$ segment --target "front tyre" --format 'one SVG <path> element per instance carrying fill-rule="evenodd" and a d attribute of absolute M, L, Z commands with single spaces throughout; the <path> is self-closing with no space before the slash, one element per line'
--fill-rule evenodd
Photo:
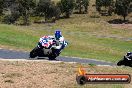
<path fill-rule="evenodd" d="M 120 60 L 117 64 L 117 66 L 125 65 L 124 64 L 124 60 Z"/>
<path fill-rule="evenodd" d="M 37 54 L 38 51 L 38 47 L 36 47 L 30 52 L 30 56 L 28 57 L 33 58 L 37 57 L 38 52 Z"/>

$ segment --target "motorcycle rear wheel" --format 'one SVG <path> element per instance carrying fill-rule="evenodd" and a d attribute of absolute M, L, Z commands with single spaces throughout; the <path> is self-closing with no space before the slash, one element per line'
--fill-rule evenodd
<path fill-rule="evenodd" d="M 56 56 L 49 56 L 49 58 L 48 56 L 49 60 L 56 60 Z"/>

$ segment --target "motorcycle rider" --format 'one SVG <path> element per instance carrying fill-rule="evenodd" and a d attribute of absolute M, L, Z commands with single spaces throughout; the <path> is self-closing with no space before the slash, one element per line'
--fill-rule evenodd
<path fill-rule="evenodd" d="M 122 60 L 121 60 L 116 64 L 119 66 L 123 65 L 132 67 L 132 52 L 127 52 L 127 53 Z"/>
<path fill-rule="evenodd" d="M 45 45 L 45 43 L 48 44 L 45 42 L 49 42 L 50 45 L 52 46 L 52 51 L 55 51 L 58 55 L 60 52 L 60 51 L 66 47 L 68 43 L 65 41 L 63 36 L 62 35 L 60 30 L 56 30 L 54 34 L 54 36 L 48 35 L 50 36 L 44 36 L 40 38 L 39 43 L 42 43 L 40 44 Z M 53 44 L 51 43 L 50 42 L 50 40 L 53 40 L 55 42 Z M 48 45 L 47 44 L 47 46 L 48 46 Z"/>
<path fill-rule="evenodd" d="M 51 60 L 54 60 L 58 55 L 59 57 L 59 53 L 60 54 L 62 49 L 64 49 L 67 45 L 68 43 L 65 41 L 63 36 L 61 35 L 61 31 L 57 30 L 56 32 L 55 30 L 55 35 L 53 36 L 50 35 L 41 37 L 39 40 L 38 45 L 37 43 L 37 47 L 34 48 L 30 53 L 30 58 L 34 58 L 38 56 L 39 57 L 48 57 L 50 61 Z"/>
<path fill-rule="evenodd" d="M 55 32 L 54 39 L 55 37 L 56 46 L 53 48 L 60 49 L 64 49 L 64 47 L 68 44 L 64 39 L 64 38 L 61 33 L 61 31 L 57 30 Z"/>
<path fill-rule="evenodd" d="M 64 49 L 65 45 L 66 47 L 68 43 L 64 40 L 64 38 L 61 33 L 61 31 L 57 30 L 56 29 L 54 36 L 44 36 L 40 38 L 39 43 L 42 43 L 42 45 L 51 40 L 55 41 L 54 42 L 54 47 L 53 45 L 54 49 L 60 49 L 58 50 L 63 49 Z M 52 45 L 50 42 L 49 43 Z"/>
<path fill-rule="evenodd" d="M 56 30 L 54 35 L 54 39 L 55 45 L 52 46 L 52 53 L 53 51 L 55 55 L 57 56 L 62 52 L 60 51 L 66 47 L 68 43 L 64 40 L 64 38 L 61 33 L 61 31 L 57 30 Z"/>
<path fill-rule="evenodd" d="M 127 52 L 127 55 L 126 53 L 125 58 L 129 59 L 127 60 L 132 60 L 132 52 Z"/>

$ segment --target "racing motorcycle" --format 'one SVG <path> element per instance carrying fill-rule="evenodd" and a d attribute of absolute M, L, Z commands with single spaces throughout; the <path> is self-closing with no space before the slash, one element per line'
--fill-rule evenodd
<path fill-rule="evenodd" d="M 129 56 L 127 55 L 128 53 L 124 56 L 124 58 L 120 60 L 117 64 L 119 66 L 123 65 L 132 67 L 132 56 Z"/>
<path fill-rule="evenodd" d="M 60 55 L 59 54 L 61 53 L 61 50 L 67 45 L 63 45 L 62 44 L 61 49 L 56 49 L 56 46 L 59 46 L 59 41 L 56 40 L 52 37 L 45 37 L 47 38 L 40 39 L 37 45 L 30 53 L 30 58 L 41 57 L 48 57 L 50 61 L 51 60 L 55 60 L 56 57 Z"/>

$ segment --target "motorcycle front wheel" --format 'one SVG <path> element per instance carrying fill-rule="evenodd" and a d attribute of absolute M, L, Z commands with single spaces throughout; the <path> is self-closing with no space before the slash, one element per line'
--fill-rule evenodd
<path fill-rule="evenodd" d="M 30 56 L 28 57 L 33 58 L 37 57 L 38 52 L 37 54 L 38 51 L 38 47 L 36 47 L 30 52 Z"/>
<path fill-rule="evenodd" d="M 124 64 L 124 60 L 120 60 L 117 64 L 117 66 L 125 65 Z"/>

